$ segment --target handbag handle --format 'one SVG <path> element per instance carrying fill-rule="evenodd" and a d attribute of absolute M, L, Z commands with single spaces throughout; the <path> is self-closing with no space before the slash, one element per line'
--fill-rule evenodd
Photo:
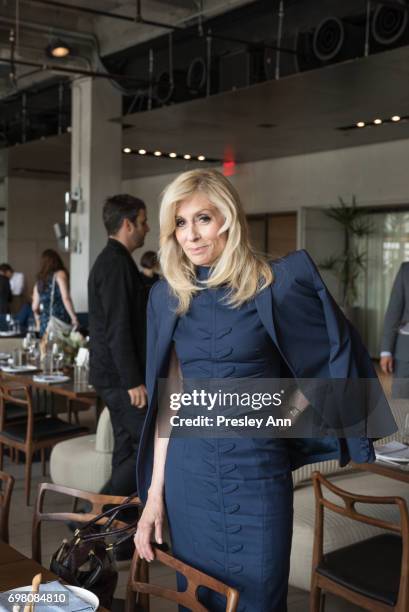
<path fill-rule="evenodd" d="M 49 315 L 49 319 L 51 319 L 53 311 L 54 300 L 55 288 L 55 273 L 53 274 L 52 283 L 51 293 L 50 302 Z"/>
<path fill-rule="evenodd" d="M 121 504 L 109 509 L 102 513 L 101 513 L 86 523 L 80 528 L 76 530 L 75 534 L 82 542 L 89 542 L 101 539 L 108 535 L 115 535 L 128 534 L 129 531 L 134 529 L 138 525 L 139 518 L 137 518 L 132 522 L 125 526 L 107 531 L 117 516 L 120 511 L 127 509 L 133 509 L 137 508 L 136 503 L 130 503 L 127 501 L 137 496 L 135 495 L 131 495 Z M 110 517 L 108 521 L 102 526 L 102 530 L 98 533 L 92 533 L 90 534 L 82 533 L 96 524 L 100 520 L 106 517 Z"/>

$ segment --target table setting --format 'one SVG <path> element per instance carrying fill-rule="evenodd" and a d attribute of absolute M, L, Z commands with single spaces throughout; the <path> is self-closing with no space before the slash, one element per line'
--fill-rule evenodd
<path fill-rule="evenodd" d="M 84 588 L 71 585 L 65 585 L 57 580 L 42 583 L 42 574 L 40 573 L 33 577 L 32 584 L 5 591 L 0 594 L 0 612 L 95 612 L 99 606 L 99 599 L 95 594 Z"/>

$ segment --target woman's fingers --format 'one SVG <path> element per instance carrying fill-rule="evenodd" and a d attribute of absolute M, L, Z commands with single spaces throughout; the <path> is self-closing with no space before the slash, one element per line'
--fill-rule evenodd
<path fill-rule="evenodd" d="M 157 519 L 155 522 L 155 540 L 158 544 L 162 544 L 163 543 L 162 538 L 162 521 L 161 519 Z"/>
<path fill-rule="evenodd" d="M 140 524 L 134 539 L 136 549 L 140 557 L 148 561 L 152 561 L 154 558 L 154 554 L 150 543 L 153 525 L 146 524 L 146 525 Z"/>

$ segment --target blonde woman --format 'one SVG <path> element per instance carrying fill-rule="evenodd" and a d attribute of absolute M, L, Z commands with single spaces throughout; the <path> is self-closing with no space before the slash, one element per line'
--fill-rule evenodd
<path fill-rule="evenodd" d="M 334 458 L 345 464 L 351 459 L 358 462 L 373 461 L 373 446 L 368 439 L 348 440 L 347 444 L 334 438 L 310 441 L 253 438 L 207 439 L 192 437 L 160 437 L 157 428 L 157 380 L 168 376 L 170 367 L 176 364 L 185 379 L 311 377 L 375 376 L 370 360 L 357 335 L 349 326 L 327 292 L 313 263 L 305 251 L 297 251 L 271 266 L 253 251 L 248 238 L 245 216 L 237 192 L 224 176 L 213 170 L 192 170 L 177 177 L 164 191 L 160 213 L 160 260 L 164 277 L 151 291 L 148 309 L 148 348 L 147 379 L 149 407 L 138 456 L 138 491 L 145 504 L 135 538 L 137 553 L 150 562 L 155 557 L 151 539 L 161 544 L 165 511 L 169 522 L 173 553 L 178 558 L 238 589 L 240 593 L 240 609 L 249 612 L 283 612 L 286 608 L 292 530 L 293 500 L 291 470 L 304 464 Z M 225 610 L 221 596 L 204 589 L 200 593 L 200 601 L 211 611 Z M 178 585 L 182 591 L 185 586 L 180 577 Z"/>

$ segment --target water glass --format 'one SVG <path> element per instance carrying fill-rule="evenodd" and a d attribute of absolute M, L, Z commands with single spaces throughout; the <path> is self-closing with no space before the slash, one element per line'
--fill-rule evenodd
<path fill-rule="evenodd" d="M 38 341 L 35 341 L 31 346 L 29 350 L 28 356 L 28 360 L 30 364 L 38 368 L 40 367 L 41 355 L 41 354 Z"/>
<path fill-rule="evenodd" d="M 65 354 L 63 350 L 60 347 L 56 353 L 52 353 L 54 354 L 54 362 L 56 373 L 62 373 L 62 367 L 64 363 Z"/>
<path fill-rule="evenodd" d="M 74 384 L 79 385 L 88 385 L 89 370 L 88 366 L 80 365 L 74 365 Z"/>
<path fill-rule="evenodd" d="M 51 375 L 53 374 L 53 370 L 54 356 L 52 352 L 48 351 L 43 355 L 42 362 L 42 369 L 44 374 L 47 375 Z"/>

